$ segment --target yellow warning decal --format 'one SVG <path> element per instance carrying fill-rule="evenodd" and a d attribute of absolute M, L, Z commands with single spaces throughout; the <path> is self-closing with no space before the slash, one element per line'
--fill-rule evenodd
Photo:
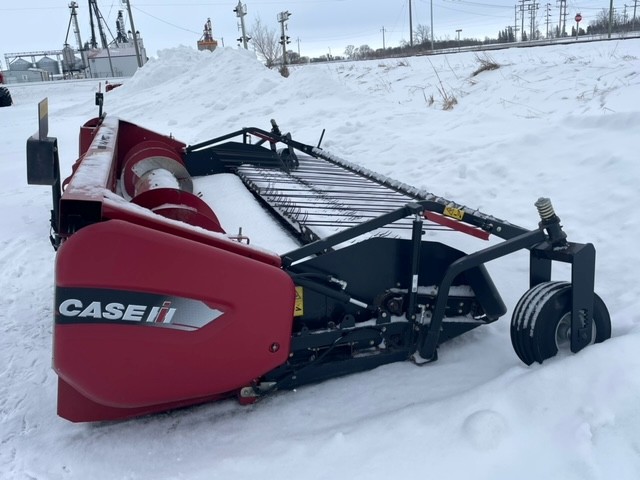
<path fill-rule="evenodd" d="M 457 219 L 458 220 L 462 220 L 464 216 L 464 212 L 460 209 L 453 207 L 448 206 L 444 208 L 443 214 L 446 216 Z"/>
<path fill-rule="evenodd" d="M 295 286 L 295 296 L 294 313 L 294 317 L 301 316 L 303 315 L 303 287 L 299 286 Z"/>

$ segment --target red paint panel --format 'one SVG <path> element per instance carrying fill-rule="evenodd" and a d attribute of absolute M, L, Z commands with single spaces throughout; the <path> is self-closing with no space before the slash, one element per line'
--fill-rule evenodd
<path fill-rule="evenodd" d="M 59 407 L 62 413 L 88 407 L 99 418 L 101 409 L 86 406 L 93 402 L 106 408 L 148 412 L 191 403 L 233 392 L 286 361 L 289 351 L 294 299 L 294 286 L 289 276 L 279 268 L 227 251 L 123 221 L 112 220 L 83 228 L 63 244 L 58 253 L 56 267 L 56 287 L 106 289 L 166 295 L 197 300 L 224 313 L 197 330 L 187 331 L 137 322 L 115 322 L 102 319 L 86 323 L 56 323 L 54 334 L 54 367 L 64 385 Z M 274 342 L 282 347 L 275 353 L 269 349 Z"/>
<path fill-rule="evenodd" d="M 106 406 L 95 402 L 84 396 L 59 377 L 58 382 L 58 415 L 73 422 L 83 422 L 106 421 L 118 420 L 155 413 L 218 400 L 229 397 L 227 395 L 218 395 L 178 402 L 134 408 L 121 408 Z"/>

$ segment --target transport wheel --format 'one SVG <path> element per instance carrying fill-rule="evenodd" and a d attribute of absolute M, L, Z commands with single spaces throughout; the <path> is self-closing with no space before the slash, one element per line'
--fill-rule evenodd
<path fill-rule="evenodd" d="M 527 291 L 517 304 L 512 317 L 511 326 L 511 339 L 513 347 L 518 356 L 525 364 L 530 365 L 535 361 L 541 363 L 545 360 L 554 356 L 559 352 L 570 352 L 571 320 L 571 284 L 567 282 L 544 282 Z M 594 293 L 594 303 L 592 336 L 590 344 L 601 342 L 611 337 L 611 325 L 609 313 L 603 301 L 598 295 Z"/>
<path fill-rule="evenodd" d="M 12 106 L 12 100 L 11 95 L 9 91 L 6 87 L 0 86 L 0 107 Z"/>

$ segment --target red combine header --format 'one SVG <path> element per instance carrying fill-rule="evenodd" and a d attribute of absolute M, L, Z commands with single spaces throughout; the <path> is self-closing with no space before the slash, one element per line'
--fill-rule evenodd
<path fill-rule="evenodd" d="M 271 131 L 249 127 L 193 146 L 102 113 L 80 128 L 80 154 L 70 177 L 61 182 L 56 138 L 48 137 L 45 100 L 40 105 L 40 131 L 27 141 L 28 183 L 53 186 L 52 243 L 56 251 L 53 362 L 58 378 L 58 414 L 74 422 L 122 419 L 234 396 L 247 403 L 272 392 L 405 360 L 421 364 L 437 360 L 437 347 L 447 340 L 499 319 L 507 310 L 483 264 L 522 249 L 530 250 L 530 288 L 514 309 L 511 327 L 512 345 L 524 363 L 542 362 L 563 349 L 575 351 L 610 337 L 610 317 L 602 300 L 593 292 L 595 252 L 593 245 L 568 242 L 549 199 L 538 200 L 539 228 L 528 230 L 378 175 L 283 134 L 273 120 Z M 301 245 L 283 256 L 247 244 L 227 233 L 212 209 L 193 192 L 192 177 L 230 172 L 236 174 L 270 213 Z M 468 255 L 443 243 L 422 240 L 426 229 L 444 229 L 485 238 L 492 235 L 504 240 Z M 572 264 L 571 282 L 557 282 L 550 279 L 553 261 Z"/>

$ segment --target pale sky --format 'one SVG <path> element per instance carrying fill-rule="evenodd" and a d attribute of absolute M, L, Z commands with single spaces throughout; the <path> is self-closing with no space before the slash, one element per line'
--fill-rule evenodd
<path fill-rule="evenodd" d="M 343 55 L 346 45 L 360 46 L 365 44 L 374 49 L 383 47 L 383 33 L 386 47 L 398 46 L 402 40 L 409 40 L 409 0 L 368 1 L 364 0 L 245 0 L 247 11 L 245 22 L 249 29 L 257 17 L 279 32 L 278 13 L 288 10 L 291 14 L 288 24 L 288 34 L 291 40 L 290 50 L 298 51 L 298 44 L 301 55 L 316 56 L 326 54 Z M 189 45 L 195 48 L 207 18 L 212 20 L 214 37 L 226 46 L 236 46 L 239 35 L 238 20 L 233 10 L 237 5 L 237 0 L 190 1 L 166 0 L 131 0 L 135 26 L 142 36 L 149 56 L 155 56 L 159 50 L 180 45 Z M 70 19 L 69 0 L 23 0 L 19 2 L 4 0 L 0 7 L 0 61 L 6 69 L 4 54 L 11 53 L 62 49 Z M 461 37 L 495 37 L 508 25 L 514 25 L 517 0 L 416 0 L 411 0 L 414 28 L 419 24 L 430 26 L 430 8 L 433 1 L 433 30 L 436 39 L 457 38 L 456 29 L 462 29 Z M 584 27 L 604 8 L 609 8 L 609 0 L 567 0 L 567 31 L 575 24 L 573 18 L 578 11 L 582 14 L 583 20 L 580 26 Z M 98 5 L 111 31 L 115 36 L 115 21 L 119 9 L 124 11 L 128 26 L 126 7 L 121 0 L 99 0 Z M 82 42 L 88 41 L 90 36 L 87 0 L 78 0 L 78 17 Z M 549 0 L 550 29 L 557 25 L 560 13 L 555 0 Z M 540 32 L 546 33 L 545 15 L 547 2 L 541 2 L 536 14 Z M 632 17 L 634 0 L 628 0 L 627 14 Z M 76 48 L 75 35 L 70 30 L 68 42 Z M 613 6 L 622 13 L 625 4 L 618 0 Z M 527 12 L 525 19 L 525 29 L 528 33 L 529 16 Z M 532 2 L 528 0 L 524 8 Z"/>

